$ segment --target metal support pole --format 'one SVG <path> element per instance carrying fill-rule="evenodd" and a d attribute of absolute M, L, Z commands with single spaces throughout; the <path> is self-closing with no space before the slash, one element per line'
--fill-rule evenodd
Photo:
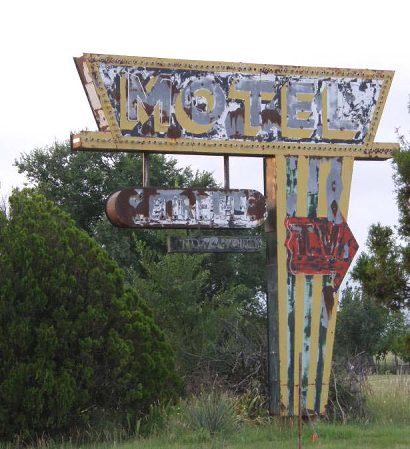
<path fill-rule="evenodd" d="M 264 170 L 265 194 L 267 205 L 267 218 L 265 222 L 265 232 L 267 245 L 266 254 L 267 297 L 268 357 L 268 380 L 269 402 L 269 412 L 276 415 L 280 414 L 280 389 L 279 366 L 278 313 L 278 281 L 277 240 L 276 194 L 277 189 L 276 176 L 276 165 L 274 157 L 264 158 Z"/>
<path fill-rule="evenodd" d="M 150 187 L 150 155 L 147 153 L 142 153 L 143 176 L 143 187 Z"/>
<path fill-rule="evenodd" d="M 230 187 L 229 167 L 229 157 L 230 156 L 224 155 L 224 189 L 228 190 Z"/>

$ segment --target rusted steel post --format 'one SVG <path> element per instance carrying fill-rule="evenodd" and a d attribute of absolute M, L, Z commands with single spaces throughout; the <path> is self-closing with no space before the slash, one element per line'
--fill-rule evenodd
<path fill-rule="evenodd" d="M 150 155 L 147 153 L 142 153 L 143 171 L 143 187 L 150 187 Z"/>
<path fill-rule="evenodd" d="M 224 189 L 230 189 L 230 185 L 229 160 L 229 156 L 225 155 L 224 158 Z"/>
<path fill-rule="evenodd" d="M 278 312 L 278 282 L 277 249 L 277 232 L 276 193 L 277 189 L 276 176 L 276 166 L 274 157 L 264 158 L 264 170 L 265 194 L 267 205 L 267 218 L 265 222 L 265 233 L 267 246 L 266 253 L 267 304 L 268 357 L 268 380 L 269 402 L 269 413 L 278 415 L 280 411 L 280 390 L 279 367 Z"/>

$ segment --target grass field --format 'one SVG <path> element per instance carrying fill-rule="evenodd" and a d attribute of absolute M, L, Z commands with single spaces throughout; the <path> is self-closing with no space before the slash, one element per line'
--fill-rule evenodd
<path fill-rule="evenodd" d="M 259 426 L 246 425 L 237 432 L 229 436 L 220 435 L 212 438 L 206 435 L 188 433 L 175 439 L 160 437 L 142 438 L 124 443 L 98 443 L 76 446 L 69 444 L 44 444 L 39 447 L 43 449 L 106 449 L 296 449 L 298 445 L 296 429 L 279 429 L 275 424 Z M 410 425 L 349 425 L 319 423 L 315 430 L 320 438 L 315 442 L 310 441 L 313 429 L 309 427 L 304 427 L 302 444 L 302 448 L 333 449 L 410 449 Z"/>
<path fill-rule="evenodd" d="M 367 405 L 373 422 L 380 424 L 407 424 L 410 428 L 410 375 L 379 375 L 377 376 L 370 376 L 369 381 L 370 392 L 369 392 Z M 407 447 L 410 447 L 410 439 Z"/>
<path fill-rule="evenodd" d="M 110 441 L 104 441 L 104 434 L 98 443 L 79 445 L 64 443 L 40 442 L 35 446 L 39 449 L 245 449 L 293 449 L 298 447 L 297 426 L 291 426 L 280 421 L 263 419 L 259 425 L 249 420 L 242 420 L 233 424 L 230 420 L 220 427 L 220 431 L 213 431 L 214 427 L 207 427 L 202 418 L 210 418 L 215 426 L 215 419 L 221 419 L 229 413 L 229 404 L 221 400 L 215 402 L 213 398 L 214 402 L 207 400 L 201 403 L 197 400 L 186 403 L 185 415 L 182 408 L 178 408 L 181 412 L 171 414 L 166 424 L 160 425 L 150 437 L 133 439 L 126 442 L 114 441 L 110 435 Z M 370 416 L 362 423 L 339 424 L 323 421 L 313 425 L 305 424 L 303 430 L 302 448 L 331 449 L 410 449 L 410 376 L 387 376 L 371 376 L 369 380 L 368 407 Z M 195 427 L 189 425 L 190 417 L 200 418 Z M 16 445 L 0 445 L 0 449 L 15 449 Z M 319 440 L 312 442 L 312 435 L 316 431 Z"/>

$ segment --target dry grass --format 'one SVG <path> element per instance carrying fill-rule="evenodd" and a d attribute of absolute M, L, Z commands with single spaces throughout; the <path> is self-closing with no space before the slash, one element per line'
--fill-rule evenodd
<path fill-rule="evenodd" d="M 376 376 L 370 376 L 369 381 L 370 389 L 367 400 L 367 404 L 370 414 L 371 420 L 376 423 L 385 424 L 393 423 L 396 424 L 410 424 L 410 375 L 378 375 Z"/>

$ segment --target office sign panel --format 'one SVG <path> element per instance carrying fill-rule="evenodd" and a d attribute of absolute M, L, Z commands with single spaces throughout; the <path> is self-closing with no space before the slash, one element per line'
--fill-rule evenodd
<path fill-rule="evenodd" d="M 266 207 L 264 195 L 254 190 L 170 189 L 164 189 L 131 187 L 114 193 L 108 198 L 106 205 L 106 214 L 110 221 L 118 227 L 137 228 L 202 228 L 207 229 L 224 228 L 231 229 L 236 228 L 243 229 L 256 227 L 262 224 L 264 220 Z"/>
<path fill-rule="evenodd" d="M 286 152 L 308 154 L 313 152 L 331 156 L 352 154 L 359 158 L 388 158 L 397 144 L 374 144 L 374 138 L 393 74 L 388 71 L 381 71 L 259 65 L 173 60 L 86 54 L 74 59 L 100 131 L 81 133 L 72 137 L 72 149 L 86 149 L 227 154 L 267 155 Z"/>
<path fill-rule="evenodd" d="M 195 237 L 187 237 L 183 238 L 179 237 L 168 237 L 168 252 L 171 253 L 250 253 L 259 252 L 262 248 L 262 238 L 259 236 L 199 236 Z"/>

